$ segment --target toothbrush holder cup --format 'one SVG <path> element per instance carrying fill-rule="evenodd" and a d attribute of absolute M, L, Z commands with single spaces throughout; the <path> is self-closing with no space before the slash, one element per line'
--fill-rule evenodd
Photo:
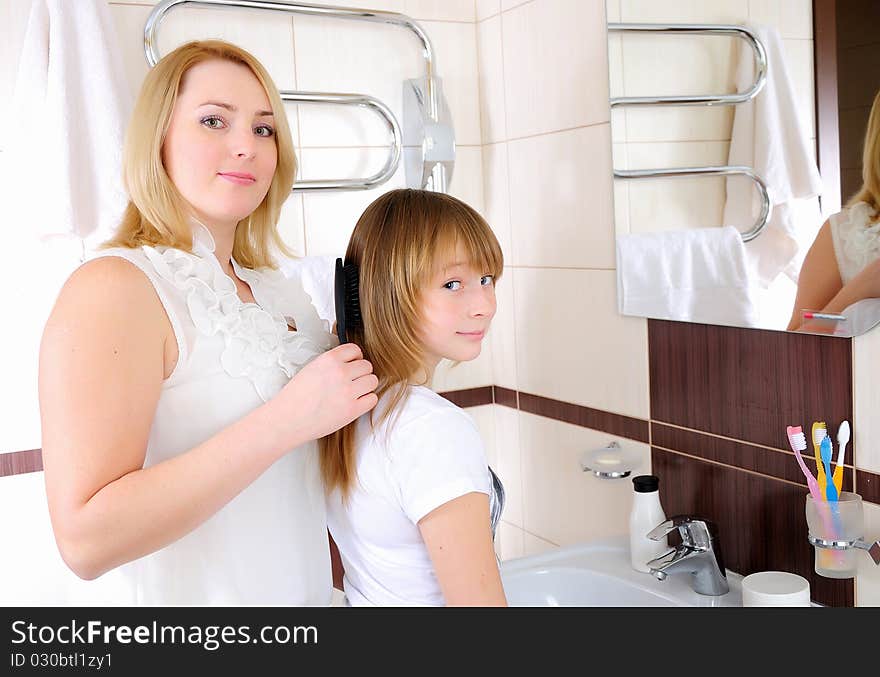
<path fill-rule="evenodd" d="M 821 576 L 840 579 L 852 578 L 856 575 L 858 567 L 858 547 L 854 544 L 862 540 L 864 533 L 864 522 L 862 496 L 849 492 L 841 492 L 838 501 L 815 501 L 811 495 L 807 493 L 805 510 L 808 529 L 808 539 L 815 549 L 815 572 Z"/>

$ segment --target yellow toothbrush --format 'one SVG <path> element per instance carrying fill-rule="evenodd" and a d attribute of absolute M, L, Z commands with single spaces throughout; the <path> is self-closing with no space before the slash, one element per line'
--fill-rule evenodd
<path fill-rule="evenodd" d="M 826 494 L 827 478 L 821 458 L 820 447 L 822 439 L 827 436 L 827 430 L 825 422 L 814 422 L 812 426 L 812 438 L 814 449 L 814 454 L 817 470 L 817 479 L 821 496 L 825 498 Z"/>

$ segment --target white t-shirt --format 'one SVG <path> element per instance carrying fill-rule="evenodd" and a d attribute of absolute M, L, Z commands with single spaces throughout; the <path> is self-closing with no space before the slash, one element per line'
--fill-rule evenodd
<path fill-rule="evenodd" d="M 471 492 L 480 492 L 493 496 L 493 483 L 480 436 L 474 422 L 464 411 L 426 387 L 410 386 L 407 400 L 396 414 L 372 431 L 368 414 L 360 418 L 357 429 L 357 479 L 345 506 L 337 489 L 327 497 L 327 513 L 329 529 L 339 549 L 345 572 L 344 587 L 348 602 L 353 606 L 443 606 L 445 602 L 428 552 L 417 525 L 420 519 L 442 504 Z M 390 398 L 386 394 L 376 409 L 381 411 Z"/>

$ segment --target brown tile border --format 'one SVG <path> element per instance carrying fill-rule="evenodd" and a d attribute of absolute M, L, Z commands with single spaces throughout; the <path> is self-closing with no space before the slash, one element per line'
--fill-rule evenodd
<path fill-rule="evenodd" d="M 857 493 L 862 496 L 863 500 L 880 505 L 880 475 L 856 468 L 856 483 Z"/>
<path fill-rule="evenodd" d="M 493 403 L 493 386 L 485 386 L 481 387 L 443 392 L 437 393 L 456 405 L 463 408 L 484 405 Z"/>
<path fill-rule="evenodd" d="M 556 400 L 519 391 L 519 410 L 583 427 L 601 431 L 646 443 L 649 441 L 647 420 L 622 415 Z"/>
<path fill-rule="evenodd" d="M 651 426 L 651 439 L 653 445 L 741 469 L 807 486 L 793 453 L 780 450 L 773 450 L 739 441 L 725 439 L 652 421 Z M 846 490 L 851 490 L 853 485 L 853 468 L 844 465 L 844 474 L 843 485 Z M 803 454 L 809 470 L 815 472 L 812 448 Z"/>
<path fill-rule="evenodd" d="M 498 386 L 493 386 L 495 403 L 512 408 L 517 409 L 518 407 L 518 391 Z"/>
<path fill-rule="evenodd" d="M 43 467 L 41 449 L 35 449 L 8 453 L 0 453 L 0 477 L 42 471 Z"/>

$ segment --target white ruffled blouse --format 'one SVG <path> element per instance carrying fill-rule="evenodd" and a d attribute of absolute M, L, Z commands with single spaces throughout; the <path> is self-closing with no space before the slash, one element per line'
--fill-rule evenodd
<path fill-rule="evenodd" d="M 846 284 L 869 263 L 880 257 L 880 221 L 876 221 L 877 215 L 870 205 L 864 202 L 858 202 L 851 207 L 831 216 L 829 219 L 834 249 L 842 282 Z"/>
<path fill-rule="evenodd" d="M 257 303 L 242 303 L 232 279 L 224 273 L 214 254 L 214 241 L 206 227 L 194 225 L 193 253 L 166 247 L 115 248 L 101 251 L 98 256 L 120 256 L 137 266 L 150 280 L 170 320 L 178 346 L 178 361 L 171 375 L 164 381 L 147 445 L 145 467 L 170 459 L 200 444 L 274 396 L 308 361 L 337 344 L 326 321 L 320 319 L 299 282 L 271 269 L 251 270 L 232 262 L 236 275 L 249 285 Z M 103 577 L 114 577 L 113 585 L 102 585 L 103 603 L 144 604 L 269 604 L 322 605 L 330 603 L 332 586 L 323 491 L 315 441 L 288 452 L 223 508 L 195 530 L 161 550 L 116 569 Z"/>

